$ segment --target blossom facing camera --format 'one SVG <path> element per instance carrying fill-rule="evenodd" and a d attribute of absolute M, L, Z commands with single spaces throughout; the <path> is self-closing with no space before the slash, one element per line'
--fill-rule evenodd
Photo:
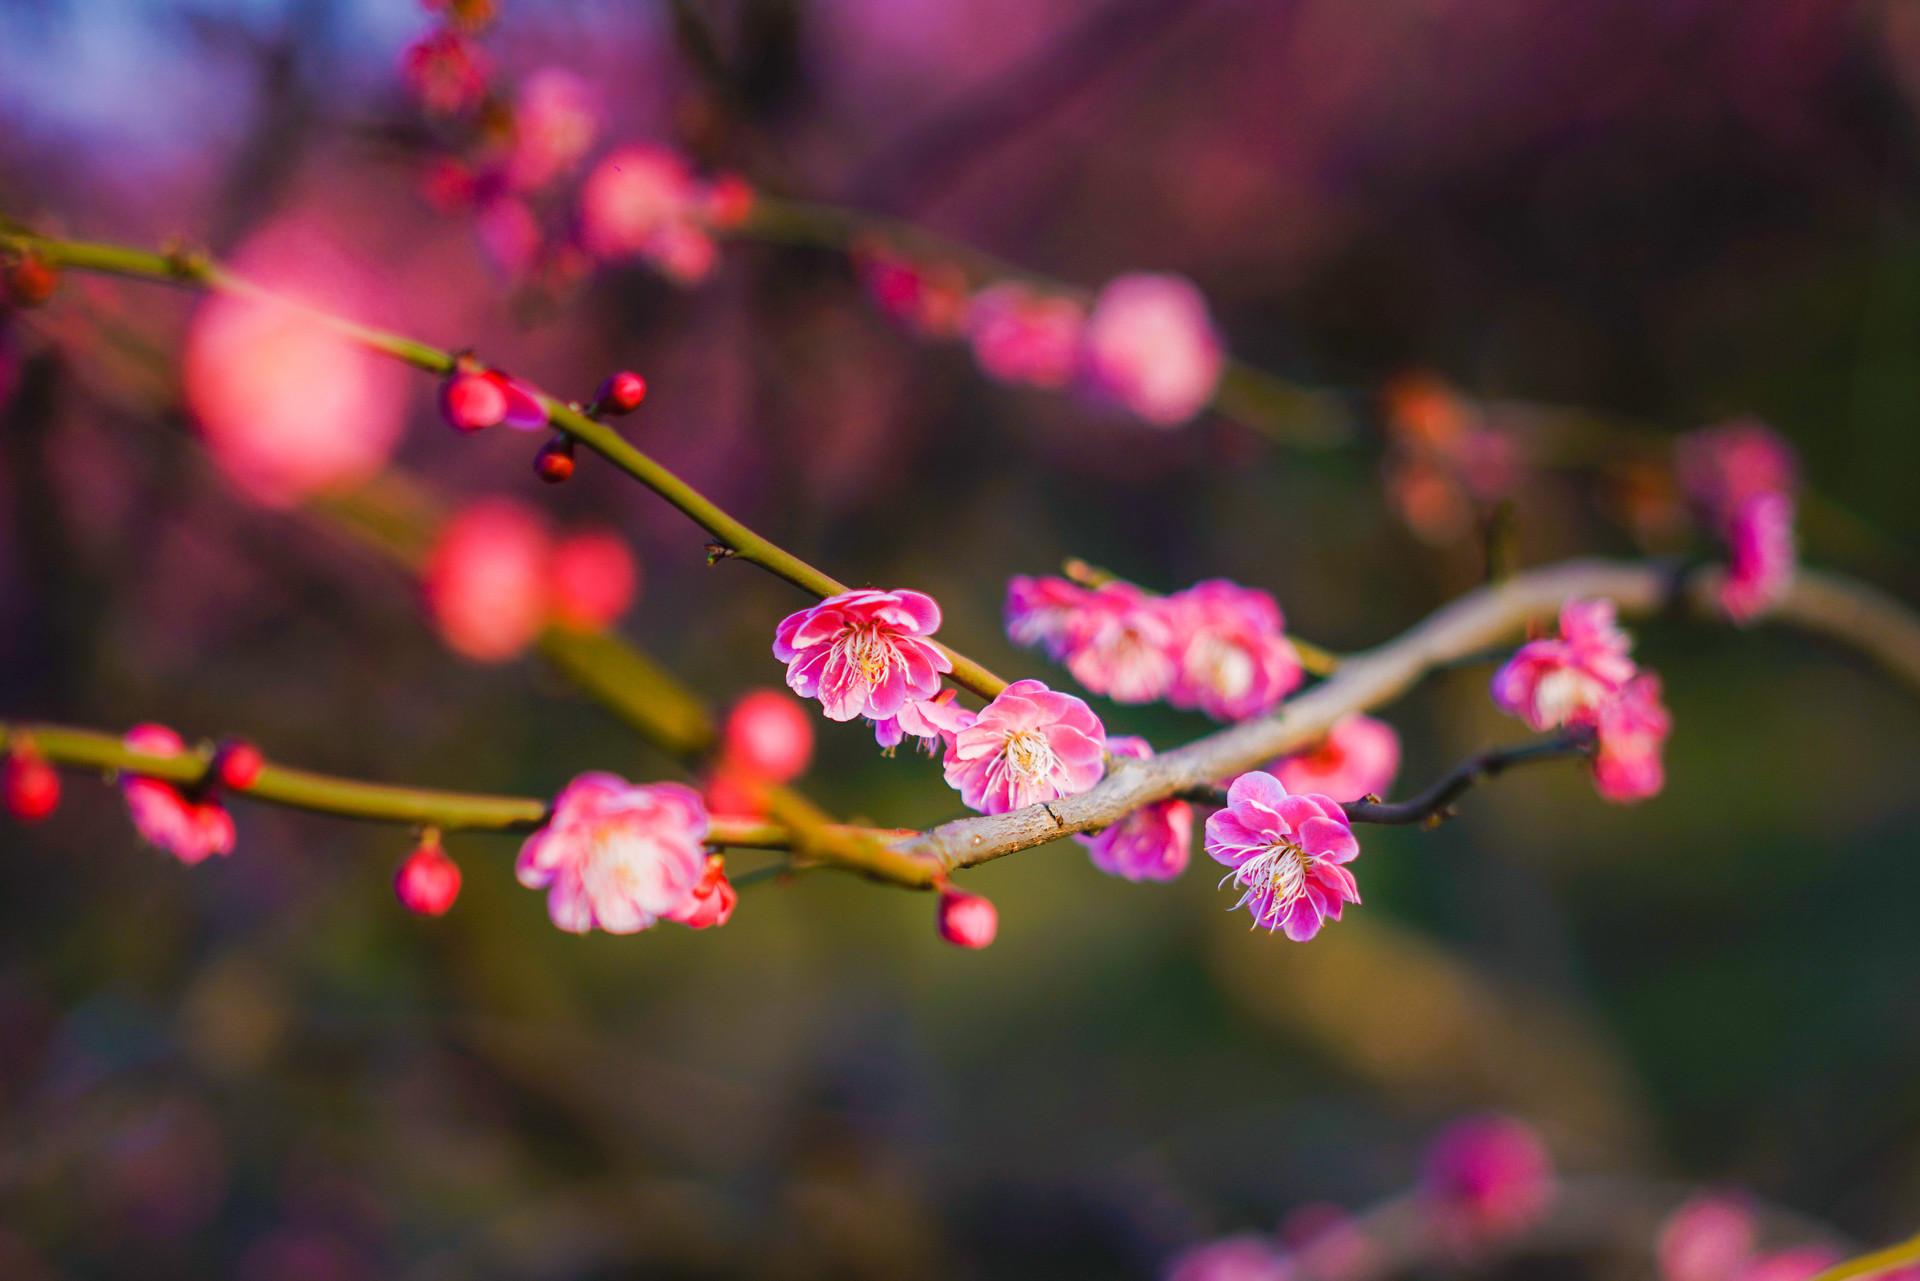
<path fill-rule="evenodd" d="M 1548 1208 L 1554 1189 L 1554 1170 L 1546 1145 L 1532 1127 L 1510 1116 L 1467 1117 L 1448 1126 L 1436 1138 L 1427 1152 L 1421 1180 L 1421 1195 L 1436 1225 L 1458 1246 L 1479 1246 L 1513 1236 L 1531 1227 Z"/>
<path fill-rule="evenodd" d="M 635 785 L 608 773 L 594 772 L 579 776 L 559 794 L 547 824 L 524 842 L 516 864 L 516 877 L 524 887 L 547 890 L 549 917 L 560 930 L 582 934 L 597 928 L 613 934 L 634 934 L 677 914 L 692 914 L 708 866 L 703 842 L 708 828 L 707 810 L 696 792 L 678 783 Z"/>
<path fill-rule="evenodd" d="M 1118 276 L 1101 290 L 1085 323 L 1081 359 L 1082 376 L 1093 394 L 1121 406 L 1155 427 L 1172 428 L 1193 419 L 1211 400 L 1225 364 L 1225 352 L 1200 290 L 1180 275 L 1142 274 Z"/>
<path fill-rule="evenodd" d="M 1020 575 L 1009 580 L 1004 611 L 1006 633 L 1013 643 L 1025 648 L 1041 647 L 1056 661 L 1063 661 L 1069 651 L 1080 619 L 1088 607 L 1092 592 L 1066 579 L 1055 577 L 1032 577 Z"/>
<path fill-rule="evenodd" d="M 997 910 L 990 900 L 982 896 L 944 888 L 940 893 L 935 925 L 941 937 L 950 944 L 967 949 L 981 949 L 991 945 L 997 934 Z"/>
<path fill-rule="evenodd" d="M 462 884 L 462 875 L 458 866 L 444 851 L 438 838 L 430 836 L 408 855 L 397 870 L 394 884 L 397 900 L 409 911 L 418 915 L 437 917 L 446 913 L 457 899 Z"/>
<path fill-rule="evenodd" d="M 1222 884 L 1232 881 L 1243 891 L 1235 907 L 1248 907 L 1256 927 L 1278 930 L 1297 943 L 1312 940 L 1327 920 L 1339 920 L 1346 904 L 1362 901 L 1353 875 L 1345 866 L 1361 852 L 1341 804 L 1324 795 L 1293 794 L 1273 775 L 1254 770 L 1235 779 L 1228 791 L 1228 806 L 1208 817 L 1204 841 L 1209 856 L 1230 869 Z"/>
<path fill-rule="evenodd" d="M 1142 807 L 1096 833 L 1074 835 L 1074 839 L 1088 850 L 1090 859 L 1100 871 L 1132 881 L 1169 881 L 1183 873 L 1189 860 L 1194 825 L 1192 804 L 1180 799 L 1168 799 Z M 1141 737 L 1121 736 L 1108 739 L 1108 749 L 1115 758 L 1151 759 L 1152 749 Z"/>
<path fill-rule="evenodd" d="M 940 690 L 940 677 L 953 669 L 950 659 L 928 639 L 940 626 L 942 612 L 932 598 L 915 591 L 882 591 L 862 589 L 836 595 L 786 617 L 777 627 L 773 650 L 775 657 L 788 665 L 787 685 L 802 698 L 818 698 L 828 719 L 845 722 L 861 717 L 882 721 L 897 716 L 910 701 L 930 699 Z"/>
<path fill-rule="evenodd" d="M 811 720 L 795 700 L 773 689 L 759 689 L 742 696 L 730 710 L 722 732 L 721 756 L 728 764 L 775 784 L 790 782 L 806 770 L 814 749 L 814 732 Z"/>
<path fill-rule="evenodd" d="M 1169 699 L 1176 706 L 1197 709 L 1220 721 L 1242 720 L 1269 711 L 1302 682 L 1303 674 L 1296 652 L 1284 634 L 1284 618 L 1271 594 L 1220 579 L 1204 581 L 1166 599 L 1165 606 L 1177 639 L 1177 669 Z"/>
<path fill-rule="evenodd" d="M 119 783 L 135 829 L 143 839 L 188 865 L 196 865 L 212 855 L 230 855 L 235 842 L 235 828 L 229 812 L 215 800 L 191 796 L 174 785 L 155 779 L 128 774 Z M 125 746 L 133 751 L 156 756 L 172 757 L 184 754 L 187 747 L 178 734 L 164 726 L 149 723 L 135 726 L 122 738 Z"/>
<path fill-rule="evenodd" d="M 32 823 L 48 818 L 57 808 L 61 793 L 61 784 L 57 771 L 36 753 L 15 748 L 6 758 L 3 769 L 4 777 L 0 782 L 8 814 L 18 821 Z"/>
<path fill-rule="evenodd" d="M 1167 696 L 1180 673 L 1175 625 L 1164 599 L 1151 596 L 1129 583 L 1112 582 L 1086 593 L 1069 621 L 1062 656 L 1070 673 L 1084 688 L 1126 704 L 1147 703 Z"/>
<path fill-rule="evenodd" d="M 1631 679 L 1637 669 L 1629 656 L 1630 638 L 1616 626 L 1613 602 L 1598 599 L 1567 601 L 1559 615 L 1559 637 L 1528 641 L 1496 673 L 1491 682 L 1491 694 L 1498 707 L 1538 730 L 1547 730 L 1588 718 Z"/>
<path fill-rule="evenodd" d="M 1086 791 L 1104 777 L 1106 737 L 1103 725 L 1081 698 L 1051 690 L 1039 680 L 1025 679 L 1013 682 L 978 714 L 973 723 L 955 734 L 943 760 L 947 782 L 960 791 L 964 804 L 983 813 L 996 814 Z"/>
<path fill-rule="evenodd" d="M 1304 751 L 1281 758 L 1268 768 L 1292 793 L 1321 793 L 1346 802 L 1372 795 L 1383 795 L 1390 788 L 1400 763 L 1400 742 L 1396 731 L 1386 722 L 1361 714 L 1352 714 L 1337 720 L 1322 740 Z"/>

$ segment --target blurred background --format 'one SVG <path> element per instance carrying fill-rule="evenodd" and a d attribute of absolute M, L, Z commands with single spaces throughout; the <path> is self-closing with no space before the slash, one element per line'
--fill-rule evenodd
<path fill-rule="evenodd" d="M 683 4 L 508 0 L 474 38 L 500 87 L 564 67 L 591 137 L 513 212 L 447 195 L 449 167 L 484 147 L 486 120 L 430 109 L 407 51 L 457 16 L 394 0 L 14 0 L 0 8 L 0 211 L 47 233 L 208 249 L 357 316 L 451 348 L 474 347 L 557 393 L 586 397 L 610 369 L 642 371 L 652 392 L 623 431 L 759 529 L 846 580 L 926 589 L 946 608 L 945 638 L 1005 674 L 1068 680 L 1001 634 L 1004 581 L 1080 555 L 1161 590 L 1220 575 L 1275 592 L 1295 631 L 1338 650 L 1378 643 L 1482 579 L 1487 551 L 1473 523 L 1411 522 L 1383 481 L 1383 385 L 1428 370 L 1525 445 L 1546 404 L 1598 411 L 1576 465 L 1526 466 L 1509 488 L 1508 550 L 1522 563 L 1688 547 L 1637 486 L 1637 449 L 1708 421 L 1754 413 L 1794 442 L 1810 485 L 1805 556 L 1920 599 L 1920 433 L 1920 3 L 1795 0 L 963 0 L 688 0 Z M 1166 887 L 1105 878 L 1065 841 L 967 874 L 1001 909 L 1000 941 L 974 954 L 935 937 L 932 900 L 825 873 L 749 888 L 725 930 L 570 938 L 511 877 L 512 837 L 450 836 L 466 889 L 443 920 L 408 916 L 388 888 L 408 834 L 242 804 L 235 856 L 189 870 L 137 843 L 114 792 L 76 775 L 51 822 L 0 829 L 0 1269 L 7 1277 L 1153 1277 L 1180 1247 L 1327 1200 L 1356 1210 L 1404 1190 L 1432 1133 L 1459 1113 L 1503 1110 L 1539 1126 L 1562 1169 L 1747 1188 L 1868 1243 L 1910 1230 L 1920 1195 L 1920 856 L 1912 782 L 1920 706 L 1852 658 L 1791 633 L 1667 621 L 1637 629 L 1676 716 L 1665 794 L 1633 810 L 1604 805 L 1573 767 L 1533 770 L 1476 793 L 1438 830 L 1364 830 L 1364 907 L 1305 947 L 1248 931 L 1201 861 Z M 244 732 L 277 760 L 386 781 L 547 795 L 590 767 L 650 780 L 680 771 L 531 658 L 483 665 L 448 652 L 407 575 L 314 510 L 241 479 L 217 449 L 224 394 L 250 410 L 330 389 L 332 411 L 438 505 L 509 495 L 560 529 L 614 526 L 638 554 L 643 585 L 620 630 L 718 705 L 780 678 L 766 642 L 799 594 L 749 567 L 704 564 L 700 531 L 593 457 L 553 489 L 527 467 L 537 437 L 448 433 L 426 377 L 238 355 L 223 380 L 195 375 L 196 299 L 164 288 L 69 275 L 46 307 L 9 316 L 0 343 L 0 714 L 111 728 L 157 719 L 195 737 Z M 1288 444 L 1215 412 L 1163 432 L 1071 394 L 987 380 L 967 353 L 885 316 L 843 252 L 729 237 L 697 284 L 552 251 L 582 172 L 629 142 L 660 144 L 766 191 L 905 219 L 1082 290 L 1138 269 L 1191 277 L 1235 356 L 1329 396 L 1354 427 L 1331 448 Z M 823 721 L 807 791 L 844 817 L 921 827 L 958 812 L 936 767 Z M 1469 667 L 1386 711 L 1405 741 L 1404 791 L 1481 747 L 1520 736 Z M 1170 746 L 1209 729 L 1197 716 L 1095 702 L 1110 726 Z M 1508 1262 L 1514 1275 L 1653 1275 L 1651 1257 Z"/>

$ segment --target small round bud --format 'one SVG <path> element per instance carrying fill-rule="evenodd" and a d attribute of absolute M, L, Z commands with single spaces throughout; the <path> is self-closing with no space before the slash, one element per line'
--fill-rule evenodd
<path fill-rule="evenodd" d="M 400 865 L 395 878 L 395 892 L 400 903 L 414 914 L 439 917 L 449 910 L 458 896 L 462 884 L 459 866 L 445 854 L 437 836 L 429 835 Z"/>
<path fill-rule="evenodd" d="M 940 894 L 937 916 L 937 928 L 941 937 L 955 946 L 971 949 L 985 948 L 993 942 L 997 933 L 997 911 L 992 903 L 985 897 L 945 888 Z"/>
<path fill-rule="evenodd" d="M 462 432 L 475 432 L 498 424 L 506 418 L 509 408 L 508 393 L 501 380 L 488 374 L 461 371 L 447 377 L 440 390 L 440 409 L 448 425 Z"/>
<path fill-rule="evenodd" d="M 644 378 L 630 371 L 622 371 L 610 375 L 601 386 L 596 399 L 599 407 L 603 412 L 614 415 L 624 415 L 632 412 L 640 406 L 647 394 L 647 384 Z"/>
<path fill-rule="evenodd" d="M 7 293 L 14 302 L 21 306 L 36 306 L 46 301 L 54 292 L 58 283 L 58 273 L 52 266 L 36 257 L 29 255 L 23 257 L 8 267 L 5 274 Z"/>
<path fill-rule="evenodd" d="M 753 820 L 764 819 L 768 814 L 765 792 L 768 784 L 756 775 L 723 762 L 705 781 L 702 788 L 703 800 L 710 814 L 718 817 Z"/>
<path fill-rule="evenodd" d="M 61 788 L 57 772 L 38 755 L 16 752 L 8 756 L 4 768 L 3 786 L 6 809 L 13 818 L 23 822 L 37 822 L 51 815 L 58 805 Z"/>
<path fill-rule="evenodd" d="M 213 775 L 220 785 L 234 791 L 243 791 L 251 787 L 258 779 L 265 765 L 265 759 L 260 750 L 251 743 L 238 739 L 229 739 L 222 742 L 216 750 L 213 765 Z"/>
<path fill-rule="evenodd" d="M 534 462 L 535 473 L 544 481 L 551 484 L 561 483 L 571 478 L 575 470 L 574 444 L 570 437 L 557 436 L 548 442 L 537 452 Z"/>
<path fill-rule="evenodd" d="M 795 699 L 769 688 L 749 692 L 734 705 L 725 722 L 721 751 L 729 764 L 773 783 L 787 783 L 808 767 L 814 746 L 814 731 L 811 718 Z"/>

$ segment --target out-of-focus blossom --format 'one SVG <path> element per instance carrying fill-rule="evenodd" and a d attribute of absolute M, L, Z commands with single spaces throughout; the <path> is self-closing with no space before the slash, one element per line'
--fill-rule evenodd
<path fill-rule="evenodd" d="M 1664 785 L 1663 750 L 1672 726 L 1671 717 L 1662 701 L 1660 679 L 1651 673 L 1640 673 L 1617 694 L 1600 705 L 1594 721 L 1598 741 L 1592 767 L 1597 791 L 1603 798 L 1620 803 L 1633 803 L 1656 795 Z"/>
<path fill-rule="evenodd" d="M 1337 720 L 1323 739 L 1306 750 L 1277 760 L 1268 768 L 1292 793 L 1307 792 L 1326 794 L 1344 802 L 1386 793 L 1400 766 L 1400 742 L 1392 725 L 1362 714 L 1353 714 Z"/>
<path fill-rule="evenodd" d="M 474 432 L 504 423 L 521 430 L 539 430 L 547 425 L 547 412 L 533 387 L 496 370 L 461 367 L 442 382 L 439 392 L 439 405 L 444 420 L 458 431 Z"/>
<path fill-rule="evenodd" d="M 596 928 L 620 935 L 642 931 L 664 917 L 699 914 L 696 897 L 708 867 L 703 843 L 708 827 L 708 813 L 694 790 L 675 783 L 635 785 L 610 774 L 597 772 L 580 775 L 559 794 L 548 823 L 522 845 L 515 871 L 522 886 L 548 890 L 548 912 L 555 926 L 572 933 L 586 933 Z"/>
<path fill-rule="evenodd" d="M 720 752 L 723 761 L 773 783 L 785 783 L 799 776 L 808 767 L 814 748 L 814 725 L 800 705 L 788 696 L 774 689 L 759 689 L 742 696 L 729 711 L 722 733 Z"/>
<path fill-rule="evenodd" d="M 974 296 L 967 308 L 966 327 L 971 348 L 982 371 L 1000 381 L 1051 389 L 1063 388 L 1071 381 L 1079 358 L 1081 334 L 1086 321 L 1083 307 L 1073 299 L 1049 295 L 1017 283 L 1001 283 L 987 288 Z"/>
<path fill-rule="evenodd" d="M 679 154 L 650 144 L 630 144 L 606 156 L 587 176 L 580 193 L 580 231 L 583 244 L 595 257 L 607 260 L 643 259 L 674 281 L 690 285 L 710 273 L 717 253 L 706 222 L 706 189 Z"/>
<path fill-rule="evenodd" d="M 625 539 L 610 530 L 593 530 L 565 535 L 552 546 L 547 573 L 550 613 L 555 621 L 575 629 L 593 631 L 607 628 L 630 608 L 639 591 L 640 568 Z"/>
<path fill-rule="evenodd" d="M 1796 568 L 1796 551 L 1793 533 L 1794 508 L 1792 499 L 1784 492 L 1760 493 L 1742 502 L 1731 514 L 1723 532 L 1728 544 L 1729 564 L 1718 591 L 1719 603 L 1729 618 L 1739 623 L 1749 622 L 1779 603 L 1792 584 Z"/>
<path fill-rule="evenodd" d="M 4 296 L 0 300 L 18 307 L 36 307 L 47 301 L 59 286 L 59 271 L 37 255 L 27 253 L 9 263 L 0 277 L 0 284 L 4 284 Z"/>
<path fill-rule="evenodd" d="M 513 107 L 511 143 L 503 168 L 507 184 L 518 190 L 535 190 L 572 170 L 582 159 L 593 142 L 598 123 L 598 111 L 591 88 L 578 75 L 562 67 L 547 67 L 534 72 L 521 82 Z"/>
<path fill-rule="evenodd" d="M 1327 1202 L 1311 1202 L 1289 1211 L 1280 1222 L 1277 1235 L 1302 1274 L 1313 1281 L 1340 1281 L 1368 1274 L 1377 1258 L 1377 1249 L 1353 1215 L 1337 1205 Z"/>
<path fill-rule="evenodd" d="M 1163 1281 L 1292 1281 L 1293 1271 L 1286 1258 L 1268 1238 L 1253 1234 L 1241 1234 L 1192 1247 L 1171 1259 L 1162 1270 Z"/>
<path fill-rule="evenodd" d="M 931 698 L 939 691 L 941 675 L 952 670 L 951 661 L 928 639 L 941 624 L 940 608 L 930 597 L 915 591 L 856 590 L 827 598 L 817 605 L 790 615 L 778 625 L 773 650 L 776 658 L 788 664 L 787 683 L 801 697 L 820 699 L 826 717 L 842 722 L 864 716 L 878 721 L 894 717 L 911 701 Z"/>
<path fill-rule="evenodd" d="M 1559 637 L 1528 641 L 1496 673 L 1491 682 L 1492 697 L 1502 710 L 1525 721 L 1533 730 L 1547 730 L 1592 715 L 1600 704 L 1619 691 L 1636 672 L 1629 654 L 1631 639 L 1616 626 L 1613 602 L 1598 599 L 1566 601 L 1559 614 Z"/>
<path fill-rule="evenodd" d="M 1193 810 L 1185 800 L 1171 799 L 1144 806 L 1095 834 L 1078 834 L 1073 838 L 1087 848 L 1091 860 L 1098 870 L 1132 881 L 1165 881 L 1177 878 L 1188 864 L 1193 832 Z M 1154 754 L 1145 740 L 1134 736 L 1121 736 L 1108 739 L 1108 750 L 1116 757 L 1145 760 Z"/>
<path fill-rule="evenodd" d="M 530 273 L 539 264 L 542 245 L 542 232 L 537 218 L 524 200 L 509 196 L 500 196 L 483 203 L 477 212 L 475 226 L 481 246 L 500 271 L 509 277 L 521 277 Z"/>
<path fill-rule="evenodd" d="M 955 734 L 944 758 L 944 775 L 968 807 L 991 815 L 1087 791 L 1104 776 L 1105 728 L 1083 700 L 1051 689 L 1038 680 L 1015 680 L 980 712 L 972 724 Z"/>
<path fill-rule="evenodd" d="M 1423 540 L 1442 546 L 1471 531 L 1478 508 L 1510 494 L 1517 485 L 1521 462 L 1517 442 L 1507 433 L 1484 424 L 1469 403 L 1446 381 L 1426 371 L 1410 371 L 1390 380 L 1383 394 L 1382 408 L 1390 439 L 1384 466 L 1387 493 L 1401 517 Z"/>
<path fill-rule="evenodd" d="M 1009 579 L 1004 614 L 1007 635 L 1015 644 L 1025 647 L 1042 647 L 1056 660 L 1062 660 L 1068 652 L 1077 621 L 1087 607 L 1091 591 L 1065 579 L 1056 577 L 1032 577 L 1021 575 Z"/>
<path fill-rule="evenodd" d="M 122 776 L 120 786 L 135 828 L 142 838 L 188 865 L 196 865 L 213 854 L 230 855 L 235 841 L 235 828 L 230 814 L 216 799 L 189 795 L 173 784 L 129 773 Z M 186 753 L 186 745 L 177 733 L 162 725 L 147 723 L 133 727 L 122 739 L 126 748 L 153 756 L 174 757 Z"/>
<path fill-rule="evenodd" d="M 701 795 L 710 814 L 717 817 L 747 820 L 758 820 L 768 817 L 768 793 L 770 782 L 755 772 L 732 764 L 722 758 L 702 781 Z"/>
<path fill-rule="evenodd" d="M 1554 1173 L 1550 1153 L 1534 1128 L 1512 1117 L 1492 1115 L 1462 1119 L 1443 1129 L 1426 1153 L 1421 1182 L 1423 1200 L 1437 1227 L 1459 1246 L 1480 1246 L 1523 1232 L 1546 1211 L 1554 1191 Z"/>
<path fill-rule="evenodd" d="M 440 916 L 449 910 L 459 894 L 462 878 L 459 867 L 445 852 L 438 837 L 431 834 L 401 862 L 395 877 L 395 893 L 400 903 L 409 911 L 419 915 Z"/>
<path fill-rule="evenodd" d="M 50 816 L 57 808 L 61 792 L 61 786 L 58 774 L 37 752 L 16 745 L 7 755 L 4 764 L 0 769 L 0 784 L 8 814 L 20 822 L 37 822 Z"/>
<path fill-rule="evenodd" d="M 956 946 L 969 949 L 980 949 L 989 946 L 997 935 L 997 910 L 990 900 L 982 896 L 945 888 L 940 892 L 936 918 L 936 928 L 943 939 Z"/>
<path fill-rule="evenodd" d="M 1100 291 L 1085 324 L 1080 370 L 1090 390 L 1158 427 L 1172 427 L 1192 419 L 1210 401 L 1221 375 L 1226 355 L 1201 293 L 1191 281 L 1177 275 L 1131 274 L 1113 279 Z"/>
<path fill-rule="evenodd" d="M 667 914 L 667 918 L 693 929 L 702 929 L 722 926 L 728 922 L 737 903 L 737 892 L 726 876 L 723 857 L 718 854 L 708 854 L 700 879 L 681 907 Z"/>
<path fill-rule="evenodd" d="M 1302 670 L 1293 647 L 1284 636 L 1284 619 L 1272 595 L 1223 580 L 1206 580 L 1168 598 L 1165 606 L 1177 639 L 1177 674 L 1169 695 L 1175 706 L 1196 708 L 1221 721 L 1241 720 L 1268 711 L 1301 682 Z"/>
<path fill-rule="evenodd" d="M 446 116 L 465 114 L 480 105 L 486 96 L 491 75 L 491 62 L 474 41 L 450 28 L 435 29 L 408 48 L 402 58 L 402 76 L 408 88 L 426 112 Z"/>
<path fill-rule="evenodd" d="M 883 244 L 869 242 L 855 247 L 854 260 L 857 275 L 880 313 L 914 333 L 926 338 L 946 338 L 958 335 L 966 326 L 970 309 L 966 275 L 950 263 L 921 263 L 896 253 Z"/>
<path fill-rule="evenodd" d="M 736 173 L 725 173 L 714 176 L 706 185 L 702 193 L 700 205 L 706 223 L 715 230 L 732 230 L 744 226 L 751 217 L 758 199 L 757 193 L 744 177 Z"/>
<path fill-rule="evenodd" d="M 1146 703 L 1169 695 L 1180 672 L 1181 656 L 1176 629 L 1165 599 L 1152 596 L 1126 582 L 1111 582 L 1084 594 L 1069 624 L 1062 655 L 1068 669 L 1086 689 L 1124 703 Z"/>
<path fill-rule="evenodd" d="M 425 596 L 431 616 L 447 644 L 457 652 L 480 661 L 500 661 L 518 654 L 535 639 L 547 618 L 550 541 L 544 526 L 530 510 L 509 499 L 489 499 L 474 503 L 445 524 L 428 557 L 423 574 Z"/>
<path fill-rule="evenodd" d="M 1758 1255 L 1749 1261 L 1739 1274 L 1739 1281 L 1806 1281 L 1841 1262 L 1844 1256 L 1837 1250 L 1821 1246 L 1801 1246 Z"/>
<path fill-rule="evenodd" d="M 357 347 L 294 308 L 225 294 L 209 297 L 196 308 L 188 333 L 183 361 L 185 400 L 217 464 L 250 497 L 273 506 L 289 506 L 320 491 L 362 483 L 384 465 L 401 435 L 406 404 L 403 370 Z M 241 272 L 310 303 L 351 314 L 360 309 L 368 282 L 364 271 L 301 227 L 271 230 L 235 255 Z"/>
<path fill-rule="evenodd" d="M 1662 1281 L 1735 1281 L 1752 1253 L 1757 1235 L 1752 1210 L 1744 1198 L 1724 1192 L 1693 1197 L 1678 1208 L 1661 1224 L 1656 1245 L 1656 1256 Z"/>
<path fill-rule="evenodd" d="M 212 774 L 222 787 L 235 791 L 246 791 L 257 782 L 266 765 L 265 757 L 258 747 L 244 739 L 227 738 L 218 745 L 212 763 Z"/>
<path fill-rule="evenodd" d="M 1225 879 L 1240 885 L 1243 894 L 1234 907 L 1248 906 L 1256 926 L 1282 930 L 1289 939 L 1302 943 L 1315 937 L 1326 920 L 1340 920 L 1344 905 L 1362 901 L 1354 878 L 1344 865 L 1358 856 L 1359 847 L 1341 805 L 1325 795 L 1294 795 L 1273 775 L 1257 771 L 1238 776 L 1229 788 L 1227 807 L 1210 815 L 1204 831 L 1207 854 L 1231 870 Z"/>
<path fill-rule="evenodd" d="M 907 736 L 920 740 L 920 748 L 932 756 L 950 745 L 955 734 L 973 724 L 976 714 L 971 710 L 957 705 L 957 690 L 942 689 L 934 698 L 909 701 L 895 717 L 873 720 L 876 742 L 890 754 Z"/>

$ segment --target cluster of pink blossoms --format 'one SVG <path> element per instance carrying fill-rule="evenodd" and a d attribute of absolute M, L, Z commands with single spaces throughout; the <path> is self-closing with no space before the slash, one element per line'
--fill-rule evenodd
<path fill-rule="evenodd" d="M 1692 432 L 1676 444 L 1676 470 L 1683 488 L 1713 532 L 1726 544 L 1730 560 L 1719 590 L 1720 605 L 1730 619 L 1744 623 L 1774 607 L 1791 584 L 1796 564 L 1793 528 L 1798 469 L 1793 451 L 1777 433 L 1758 421 L 1746 420 Z"/>
<path fill-rule="evenodd" d="M 121 789 L 132 821 L 140 837 L 188 865 L 195 865 L 216 854 L 230 855 L 236 839 L 232 816 L 210 791 L 188 791 L 160 780 L 128 774 L 121 781 Z M 180 736 L 168 727 L 150 723 L 134 726 L 122 739 L 128 749 L 165 758 L 179 756 L 188 749 Z"/>
<path fill-rule="evenodd" d="M 1664 785 L 1663 751 L 1672 727 L 1657 676 L 1640 670 L 1630 656 L 1631 638 L 1617 626 L 1613 603 L 1603 600 L 1567 601 L 1560 611 L 1558 636 L 1528 641 L 1496 672 L 1490 687 L 1495 704 L 1537 730 L 1571 727 L 1591 727 L 1597 739 L 1593 767 L 1596 789 L 1605 799 L 1629 804 L 1656 795 Z"/>
<path fill-rule="evenodd" d="M 535 511 L 511 499 L 481 499 L 464 509 L 441 529 L 423 570 L 425 597 L 432 619 L 450 648 L 476 661 L 502 661 L 521 653 L 549 623 L 590 631 L 606 629 L 630 607 L 639 589 L 640 569 L 625 541 L 611 530 L 585 530 L 555 538 Z"/>
<path fill-rule="evenodd" d="M 673 782 L 638 786 L 605 772 L 580 775 L 559 794 L 547 824 L 524 842 L 516 864 L 516 877 L 525 887 L 548 890 L 548 911 L 554 925 L 567 932 L 586 933 L 596 928 L 615 934 L 634 934 L 662 920 L 673 920 L 697 929 L 726 923 L 736 899 L 719 857 L 709 855 L 704 845 L 709 815 L 696 792 Z"/>
<path fill-rule="evenodd" d="M 1228 806 L 1210 816 L 1204 829 L 1207 854 L 1231 870 L 1221 883 L 1235 882 L 1243 891 L 1235 907 L 1247 906 L 1257 927 L 1283 931 L 1294 942 L 1312 940 L 1327 920 L 1340 920 L 1345 904 L 1362 901 L 1353 875 L 1346 867 L 1360 852 L 1342 805 L 1326 795 L 1293 794 L 1273 775 L 1254 770 L 1235 779 L 1228 791 Z"/>
<path fill-rule="evenodd" d="M 1007 632 L 1016 644 L 1040 646 L 1066 667 L 1085 688 L 1126 704 L 1161 700 L 1229 722 L 1268 712 L 1301 682 L 1302 673 L 1296 653 L 1284 633 L 1284 617 L 1270 594 L 1222 580 L 1209 580 L 1164 598 L 1119 581 L 1088 589 L 1062 579 L 1019 577 L 1010 581 L 1006 605 Z"/>

